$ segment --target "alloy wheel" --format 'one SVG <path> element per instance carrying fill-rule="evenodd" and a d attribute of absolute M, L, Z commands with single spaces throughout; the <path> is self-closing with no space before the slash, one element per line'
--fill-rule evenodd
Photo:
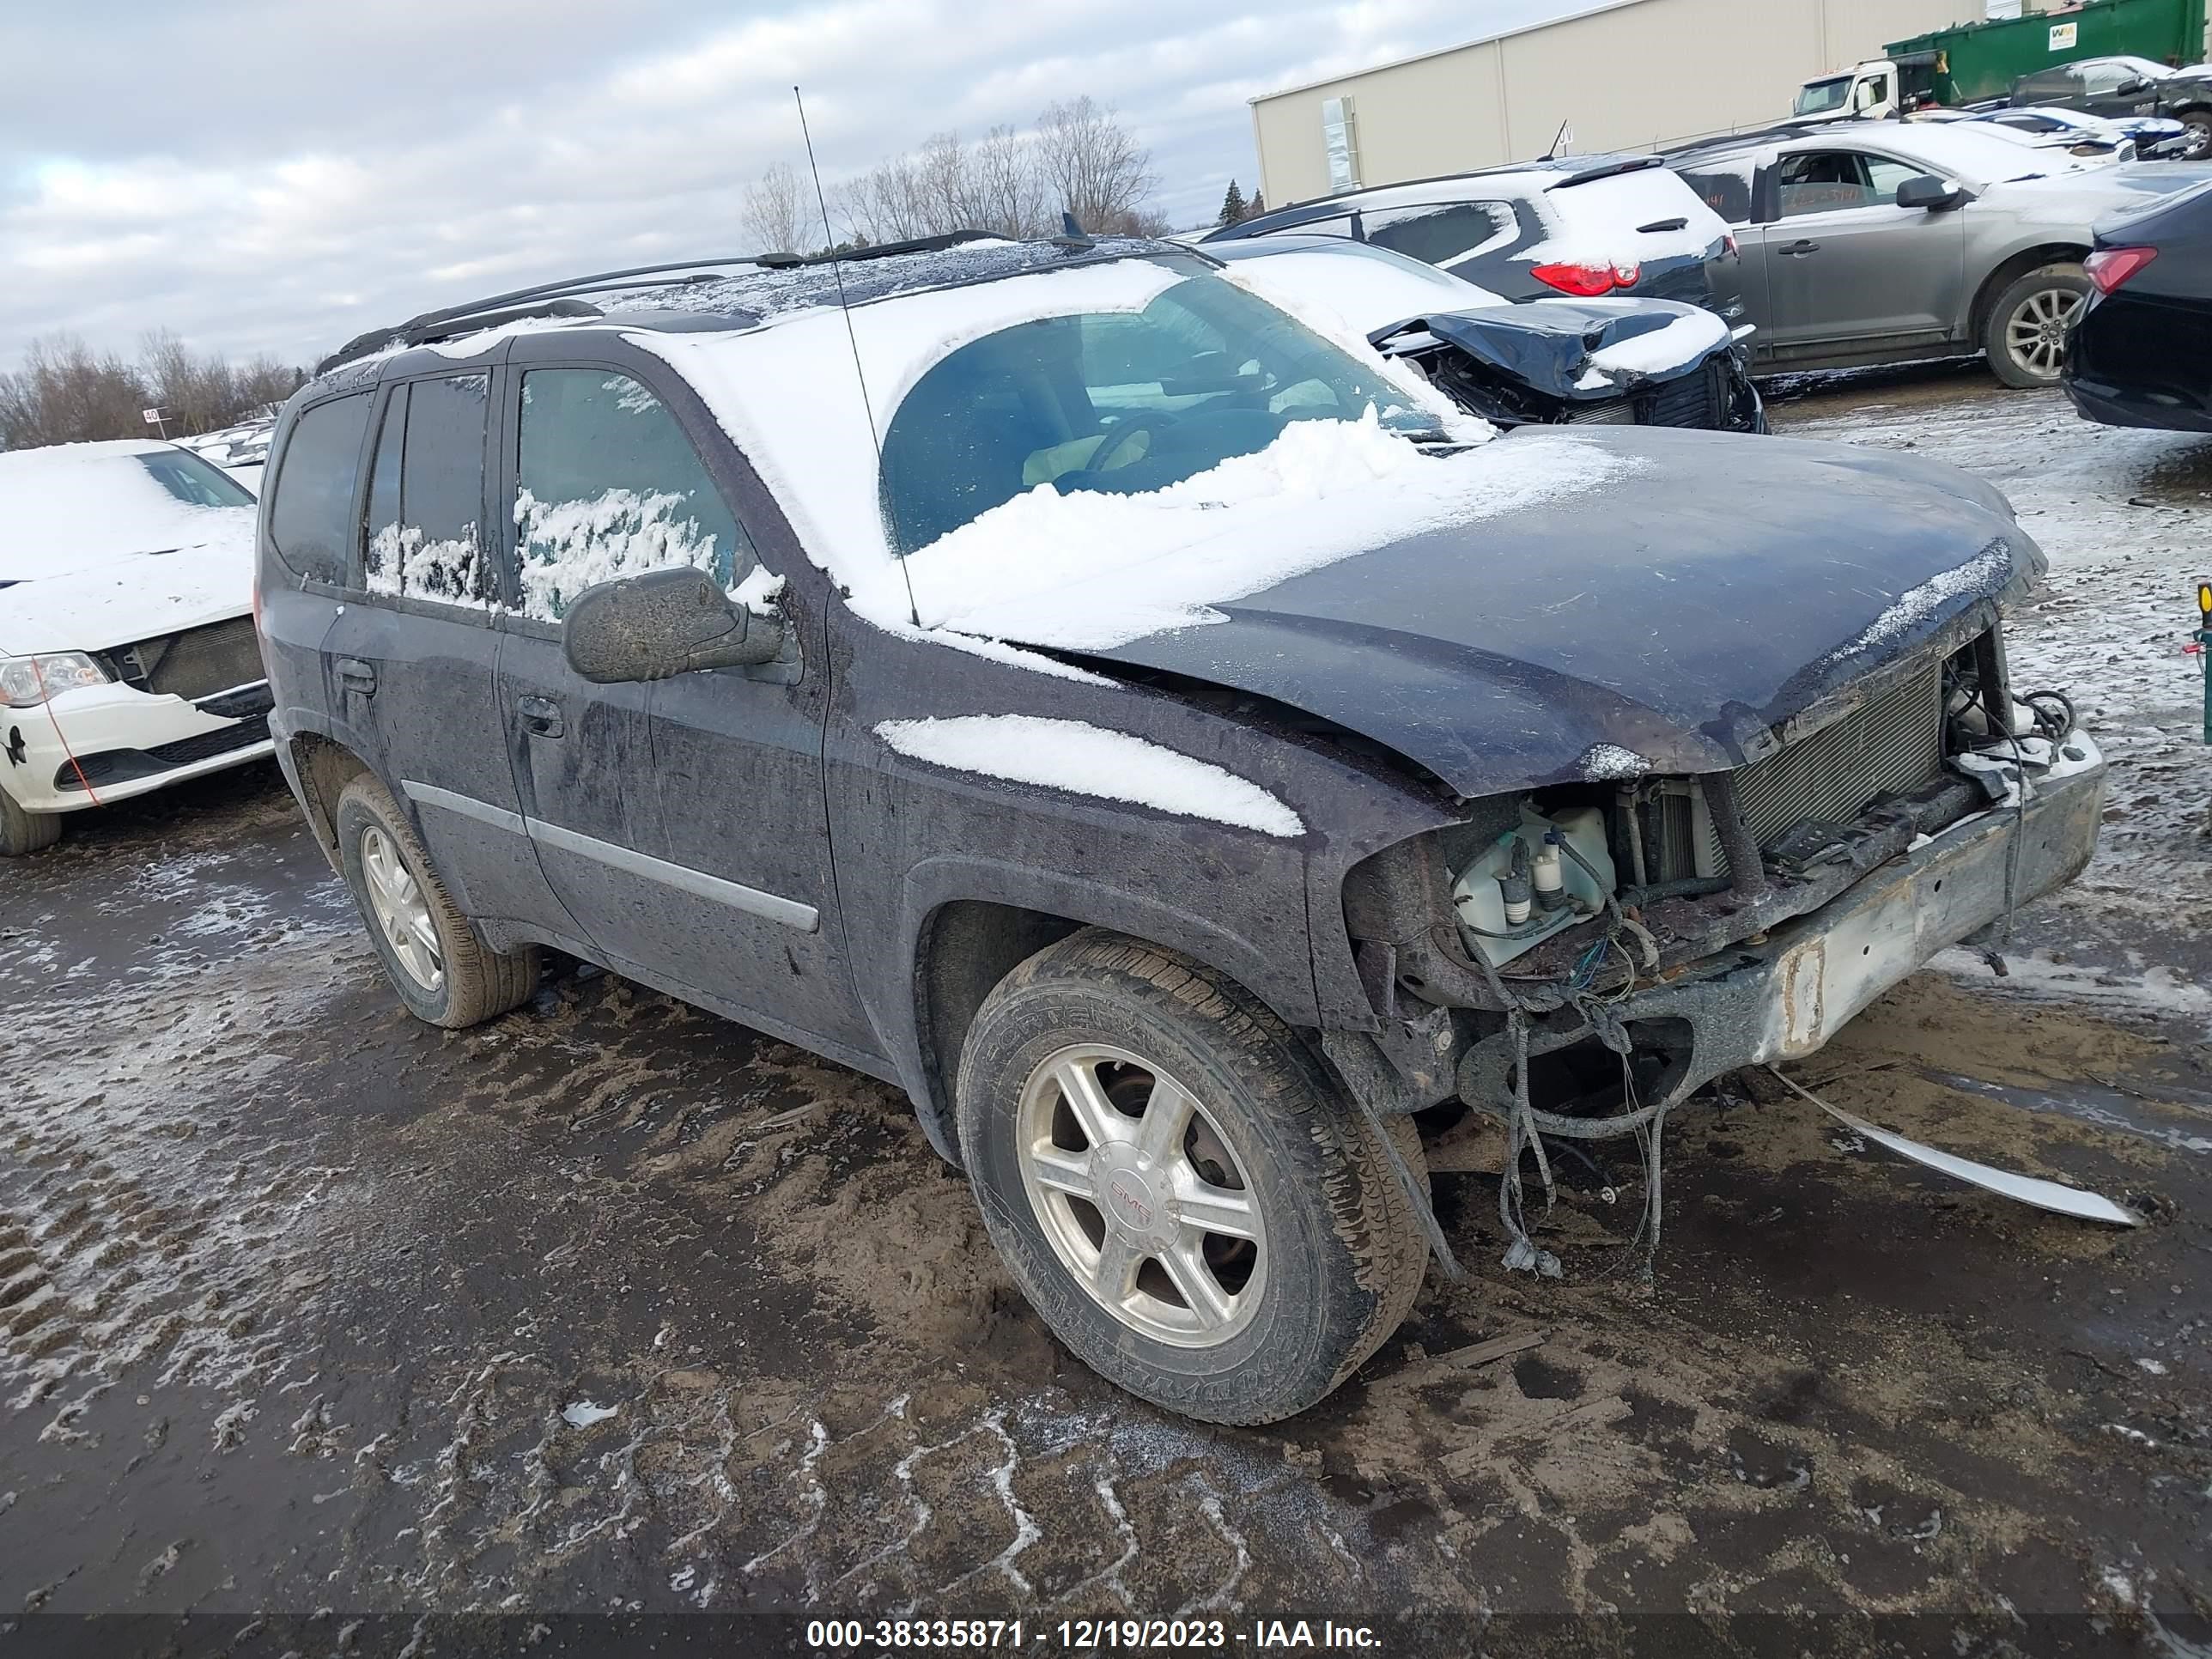
<path fill-rule="evenodd" d="M 360 845 L 361 866 L 366 879 L 370 908 L 396 959 L 412 981 L 424 991 L 434 994 L 441 988 L 445 975 L 437 933 L 421 886 L 407 868 L 393 841 L 380 829 L 372 826 L 363 831 Z"/>
<path fill-rule="evenodd" d="M 1120 1322 L 1144 1335 L 1179 1347 L 1210 1347 L 1230 1340 L 1250 1322 L 1264 1287 L 1268 1253 L 1261 1208 L 1236 1152 L 1192 1092 L 1151 1061 L 1127 1050 L 1099 1044 L 1062 1048 L 1039 1064 L 1024 1085 L 1015 1125 L 1023 1185 L 1047 1239 L 1075 1281 Z"/>
<path fill-rule="evenodd" d="M 2007 324 L 2007 346 L 2021 368 L 2044 380 L 2056 379 L 2062 365 L 2067 330 L 2085 303 L 2082 295 L 2056 287 L 2035 290 L 2014 311 Z"/>

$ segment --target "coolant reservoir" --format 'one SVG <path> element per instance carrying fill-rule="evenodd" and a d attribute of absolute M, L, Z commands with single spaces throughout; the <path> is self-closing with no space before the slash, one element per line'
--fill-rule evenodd
<path fill-rule="evenodd" d="M 1617 884 L 1602 811 L 1596 808 L 1577 809 L 1547 817 L 1524 802 L 1521 829 L 1502 836 L 1456 874 L 1452 897 L 1463 942 L 1469 950 L 1481 950 L 1495 966 L 1510 961 L 1545 939 L 1597 913 Z M 1509 927 L 1498 878 L 1510 871 L 1516 840 L 1525 840 L 1533 861 L 1547 831 L 1555 828 L 1599 876 L 1596 881 L 1575 858 L 1562 856 L 1561 882 L 1569 902 L 1555 911 L 1534 910 L 1527 924 Z"/>

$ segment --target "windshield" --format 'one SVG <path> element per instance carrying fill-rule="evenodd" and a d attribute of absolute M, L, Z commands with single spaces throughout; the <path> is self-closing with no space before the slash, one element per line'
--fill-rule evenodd
<path fill-rule="evenodd" d="M 1371 404 L 1385 428 L 1407 434 L 1435 432 L 1438 422 L 1374 366 L 1363 364 L 1275 307 L 1211 274 L 1176 282 L 1136 312 L 1087 312 L 1019 323 L 957 349 L 925 374 L 901 404 L 882 441 L 882 500 L 896 551 L 909 554 L 1036 486 L 1127 495 L 1159 490 L 1237 457 L 1264 450 L 1294 421 L 1358 421 Z"/>
<path fill-rule="evenodd" d="M 1844 108 L 1855 77 L 1849 75 L 1805 83 L 1795 101 L 1793 113 L 1801 116 L 1827 113 Z"/>
<path fill-rule="evenodd" d="M 213 465 L 182 448 L 171 451 L 143 453 L 136 458 L 173 498 L 190 505 L 222 507 L 253 506 L 257 498 Z"/>

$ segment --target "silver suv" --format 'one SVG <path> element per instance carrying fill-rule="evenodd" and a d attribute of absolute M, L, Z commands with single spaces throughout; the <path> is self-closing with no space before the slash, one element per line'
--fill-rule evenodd
<path fill-rule="evenodd" d="M 1669 163 L 1735 231 L 1756 368 L 1766 371 L 1837 368 L 1986 352 L 1993 372 L 2008 386 L 2028 387 L 2057 382 L 2067 331 L 2090 288 L 2081 267 L 2096 221 L 2212 177 L 2199 163 L 2101 164 L 2033 149 L 1957 124 L 1886 121 L 1827 125 L 1812 131 L 1782 130 L 1711 142 L 1668 156 Z"/>

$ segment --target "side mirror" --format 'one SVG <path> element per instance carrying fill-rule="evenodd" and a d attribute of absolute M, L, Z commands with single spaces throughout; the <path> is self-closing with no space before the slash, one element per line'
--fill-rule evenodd
<path fill-rule="evenodd" d="M 2153 83 L 2147 78 L 2137 76 L 2122 82 L 2116 88 L 2116 94 L 2124 96 L 2135 95 L 2149 90 Z"/>
<path fill-rule="evenodd" d="M 1919 175 L 1905 180 L 1897 187 L 1894 197 L 1895 204 L 1903 209 L 1940 211 L 1956 207 L 1966 199 L 1963 190 L 1935 175 Z"/>
<path fill-rule="evenodd" d="M 581 678 L 598 684 L 654 681 L 699 669 L 758 665 L 775 659 L 782 642 L 783 628 L 778 618 L 754 615 L 744 604 L 731 599 L 709 574 L 694 568 L 678 566 L 587 588 L 567 610 L 562 630 L 565 659 Z"/>

